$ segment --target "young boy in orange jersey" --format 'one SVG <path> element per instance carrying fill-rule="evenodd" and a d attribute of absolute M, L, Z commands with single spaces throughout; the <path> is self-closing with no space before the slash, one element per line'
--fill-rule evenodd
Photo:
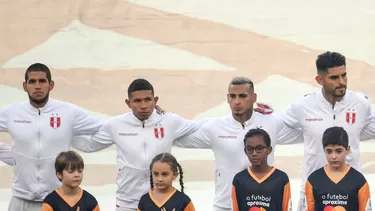
<path fill-rule="evenodd" d="M 250 167 L 238 173 L 234 178 L 232 188 L 233 211 L 263 211 L 267 210 L 288 211 L 292 211 L 291 198 L 291 191 L 289 179 L 286 173 L 268 164 L 267 159 L 268 155 L 272 152 L 271 141 L 269 134 L 264 129 L 251 129 L 245 136 L 244 140 L 245 150 L 244 150 L 251 164 Z"/>
<path fill-rule="evenodd" d="M 350 152 L 349 140 L 347 132 L 342 127 L 331 127 L 324 131 L 322 142 L 328 163 L 329 164 L 313 172 L 308 178 L 306 185 L 306 204 L 305 210 L 310 211 L 371 211 L 371 200 L 369 186 L 364 176 L 359 172 L 346 163 L 346 157 Z"/>
<path fill-rule="evenodd" d="M 100 211 L 98 203 L 94 196 L 84 190 L 80 188 L 83 176 L 84 163 L 82 157 L 77 153 L 73 151 L 69 151 L 65 152 L 61 152 L 56 158 L 55 165 L 56 173 L 58 178 L 62 183 L 62 187 L 57 189 L 45 197 L 42 207 L 42 211 L 65 211 L 69 210 L 74 211 Z"/>

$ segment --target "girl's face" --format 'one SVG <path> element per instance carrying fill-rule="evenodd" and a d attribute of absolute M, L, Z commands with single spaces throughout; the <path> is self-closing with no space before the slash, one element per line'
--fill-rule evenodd
<path fill-rule="evenodd" d="M 153 182 L 157 189 L 165 190 L 171 187 L 172 187 L 173 181 L 177 178 L 178 174 L 178 172 L 173 172 L 171 167 L 169 163 L 167 163 L 158 161 L 153 164 L 152 169 Z"/>

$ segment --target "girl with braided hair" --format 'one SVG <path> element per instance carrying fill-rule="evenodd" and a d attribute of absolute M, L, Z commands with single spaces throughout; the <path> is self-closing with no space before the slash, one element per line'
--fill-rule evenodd
<path fill-rule="evenodd" d="M 162 153 L 154 157 L 150 165 L 150 178 L 151 190 L 146 194 L 141 197 L 138 207 L 138 211 L 195 211 L 194 205 L 189 197 L 183 192 L 184 188 L 183 181 L 183 174 L 182 169 L 180 165 L 172 154 L 168 153 Z M 173 187 L 173 181 L 179 176 L 181 191 L 179 191 Z"/>

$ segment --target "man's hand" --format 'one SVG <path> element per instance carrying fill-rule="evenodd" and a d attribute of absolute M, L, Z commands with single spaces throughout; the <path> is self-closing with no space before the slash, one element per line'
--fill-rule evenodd
<path fill-rule="evenodd" d="M 266 115 L 272 114 L 274 110 L 273 109 L 270 105 L 263 103 L 256 103 L 257 107 L 253 109 L 255 110 L 253 111 Z"/>
<path fill-rule="evenodd" d="M 165 114 L 166 111 L 162 109 L 159 105 L 156 105 L 155 108 L 158 114 Z"/>
<path fill-rule="evenodd" d="M 4 143 L 0 142 L 0 163 L 1 161 L 11 166 L 13 166 L 15 164 L 15 160 L 14 159 L 12 150 L 10 146 Z"/>

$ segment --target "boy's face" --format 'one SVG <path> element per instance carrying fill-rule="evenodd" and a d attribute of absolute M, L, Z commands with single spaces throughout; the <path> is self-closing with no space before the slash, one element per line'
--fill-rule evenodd
<path fill-rule="evenodd" d="M 330 166 L 334 168 L 338 168 L 340 167 L 346 163 L 346 156 L 349 154 L 350 148 L 349 146 L 347 149 L 343 146 L 339 145 L 328 145 L 324 148 L 327 160 Z"/>
<path fill-rule="evenodd" d="M 267 147 L 262 137 L 258 136 L 255 136 L 248 138 L 246 142 L 245 151 L 248 158 L 252 165 L 253 166 L 258 166 L 267 163 L 267 159 L 268 155 L 272 152 L 272 147 Z"/>
<path fill-rule="evenodd" d="M 83 169 L 78 169 L 74 170 L 68 169 L 64 169 L 62 173 L 63 174 L 57 173 L 57 177 L 62 181 L 62 184 L 71 188 L 75 188 L 79 187 L 82 181 L 83 177 Z"/>

